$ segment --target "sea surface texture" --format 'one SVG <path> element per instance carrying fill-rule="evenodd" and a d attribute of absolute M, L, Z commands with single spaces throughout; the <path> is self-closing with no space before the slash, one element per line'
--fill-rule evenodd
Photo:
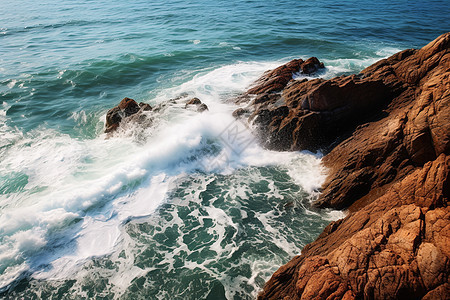
<path fill-rule="evenodd" d="M 326 175 L 320 164 L 320 153 L 296 152 L 271 152 L 258 145 L 251 128 L 235 121 L 231 114 L 238 106 L 228 101 L 241 93 L 265 71 L 295 58 L 318 57 L 327 67 L 319 76 L 326 78 L 355 72 L 402 49 L 421 47 L 449 29 L 449 1 L 314 1 L 310 0 L 224 1 L 195 0 L 189 1 L 46 0 L 40 1 L 0 0 L 0 297 L 10 298 L 181 299 L 252 299 L 275 271 L 317 237 L 329 221 L 343 216 L 338 212 L 313 210 L 310 205 Z M 177 97 L 154 114 L 151 127 L 125 126 L 109 137 L 103 133 L 106 112 L 125 97 L 155 105 Z M 210 110 L 201 114 L 184 107 L 183 101 L 198 96 Z"/>

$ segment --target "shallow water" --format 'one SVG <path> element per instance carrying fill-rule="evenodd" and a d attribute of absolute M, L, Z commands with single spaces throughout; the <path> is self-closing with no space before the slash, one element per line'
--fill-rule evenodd
<path fill-rule="evenodd" d="M 271 274 L 315 238 L 329 221 L 343 215 L 338 212 L 312 210 L 310 205 L 327 172 L 320 167 L 320 153 L 276 153 L 261 148 L 256 142 L 250 128 L 234 120 L 230 114 L 236 107 L 227 100 L 243 91 L 266 70 L 298 57 L 317 56 L 328 68 L 320 75 L 325 78 L 355 72 L 404 48 L 420 47 L 450 28 L 446 1 L 377 1 L 347 2 L 337 5 L 330 1 L 231 1 L 225 2 L 198 1 L 76 1 L 2 1 L 0 20 L 0 291 L 4 297 L 205 299 L 245 299 L 254 297 Z M 185 109 L 181 99 L 155 114 L 152 127 L 127 126 L 108 139 L 103 133 L 105 112 L 126 96 L 155 105 L 181 95 L 200 98 L 210 109 L 202 115 Z M 239 140 L 228 133 L 237 129 Z"/>

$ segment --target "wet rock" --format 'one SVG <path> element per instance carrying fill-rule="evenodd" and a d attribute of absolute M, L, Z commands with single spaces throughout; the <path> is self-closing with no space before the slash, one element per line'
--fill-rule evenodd
<path fill-rule="evenodd" d="M 107 112 L 106 119 L 106 127 L 105 132 L 109 132 L 113 131 L 118 127 L 120 122 L 122 119 L 123 114 L 120 109 L 119 107 L 114 107 Z"/>
<path fill-rule="evenodd" d="M 324 68 L 324 64 L 321 62 L 315 57 L 312 57 L 308 59 L 303 63 L 301 65 L 301 70 L 303 74 L 311 75 L 312 74 Z"/>
<path fill-rule="evenodd" d="M 317 58 L 313 57 L 304 62 L 302 59 L 295 59 L 273 70 L 268 71 L 252 85 L 254 86 L 248 90 L 246 94 L 250 94 L 259 95 L 265 93 L 270 93 L 279 92 L 284 89 L 289 82 L 293 79 L 293 75 L 297 73 L 302 73 L 310 75 L 322 68 L 324 68 L 324 65 Z"/>
<path fill-rule="evenodd" d="M 128 116 L 134 114 L 138 112 L 140 108 L 138 104 L 137 104 L 135 100 L 125 97 L 127 98 L 122 99 L 118 106 L 119 109 L 124 112 L 126 116 Z"/>
<path fill-rule="evenodd" d="M 145 111 L 151 111 L 152 109 L 152 107 L 148 104 L 141 102 L 139 104 L 140 110 Z"/>
<path fill-rule="evenodd" d="M 197 109 L 198 112 L 201 112 L 209 110 L 206 104 L 203 103 L 199 105 Z"/>
<path fill-rule="evenodd" d="M 187 108 L 191 106 L 196 107 L 196 111 L 199 112 L 203 112 L 209 110 L 206 104 L 202 103 L 201 100 L 195 97 L 195 98 L 190 99 L 185 105 L 185 108 Z"/>
<path fill-rule="evenodd" d="M 302 64 L 304 60 L 298 59 L 292 61 L 275 69 L 267 72 L 260 78 L 255 82 L 253 87 L 247 91 L 247 94 L 256 94 L 254 95 L 265 93 L 278 92 L 282 90 L 292 78 L 294 74 L 299 72 Z"/>
<path fill-rule="evenodd" d="M 250 110 L 246 108 L 239 108 L 234 111 L 233 110 L 232 116 L 237 119 L 245 115 L 250 113 Z"/>
<path fill-rule="evenodd" d="M 142 102 L 139 105 L 135 100 L 125 97 L 127 98 L 122 99 L 120 103 L 115 107 L 111 109 L 107 112 L 106 119 L 105 128 L 105 133 L 109 133 L 115 131 L 119 126 L 122 120 L 143 111 L 148 111 L 152 110 L 151 106 Z"/>
<path fill-rule="evenodd" d="M 195 98 L 190 99 L 186 104 L 186 107 L 188 107 L 188 105 L 198 105 L 202 104 L 201 100 L 200 99 L 195 97 Z"/>

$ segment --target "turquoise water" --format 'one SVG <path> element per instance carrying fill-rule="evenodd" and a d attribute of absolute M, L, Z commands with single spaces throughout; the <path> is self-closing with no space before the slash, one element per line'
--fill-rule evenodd
<path fill-rule="evenodd" d="M 273 68 L 293 58 L 316 56 L 328 67 L 321 76 L 326 78 L 358 71 L 378 60 L 403 49 L 421 47 L 450 28 L 448 1 L 347 1 L 337 4 L 333 1 L 70 1 L 16 1 L 2 0 L 0 7 L 0 295 L 7 298 L 46 298 L 248 299 L 254 297 L 273 272 L 315 238 L 329 221 L 343 215 L 337 212 L 312 210 L 310 204 L 327 173 L 320 165 L 320 153 L 276 153 L 261 148 L 255 141 L 250 129 L 232 119 L 231 113 L 236 107 L 227 100 L 242 92 L 267 69 Z M 153 118 L 152 127 L 127 126 L 108 139 L 103 133 L 105 113 L 125 96 L 156 105 L 181 95 L 185 97 L 148 116 Z M 210 111 L 200 114 L 184 109 L 183 101 L 195 95 L 208 105 Z M 228 139 L 227 130 L 236 125 L 245 144 Z"/>

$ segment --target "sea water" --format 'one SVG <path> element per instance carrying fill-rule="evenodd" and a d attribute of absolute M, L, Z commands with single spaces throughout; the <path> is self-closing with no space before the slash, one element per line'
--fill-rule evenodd
<path fill-rule="evenodd" d="M 304 246 L 315 239 L 329 221 L 344 216 L 340 212 L 312 209 L 311 204 L 326 176 L 326 171 L 320 164 L 321 153 L 269 151 L 260 146 L 248 125 L 235 120 L 230 114 L 238 107 L 229 100 L 241 93 L 265 71 L 295 58 L 318 57 L 327 67 L 319 76 L 326 78 L 358 72 L 376 61 L 403 49 L 420 47 L 450 29 L 448 1 L 293 1 L 214 1 L 204 0 L 182 1 L 54 1 L 1 0 L 0 10 L 0 296 L 5 298 L 188 299 L 252 299 L 277 268 L 299 253 Z M 178 97 L 159 112 L 146 112 L 152 119 L 151 126 L 124 126 L 112 136 L 103 134 L 106 111 L 126 97 L 156 105 Z M 198 96 L 210 110 L 201 114 L 184 107 L 183 100 Z"/>

